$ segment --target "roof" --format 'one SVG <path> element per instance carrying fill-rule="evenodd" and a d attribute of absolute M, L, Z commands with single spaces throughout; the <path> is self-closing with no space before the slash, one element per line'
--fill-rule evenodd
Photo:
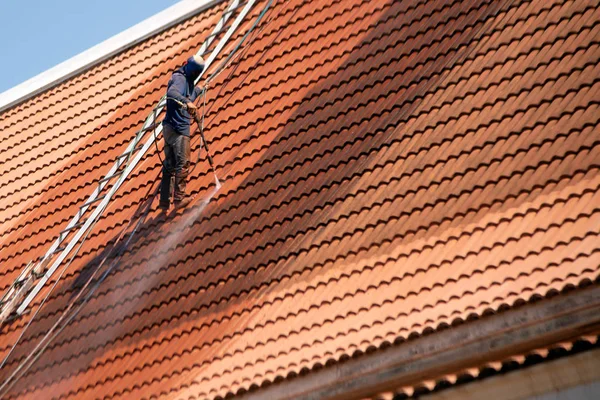
<path fill-rule="evenodd" d="M 276 0 L 242 55 L 216 79 L 208 92 L 206 132 L 223 185 L 217 192 L 205 158 L 194 164 L 189 187 L 199 200 L 185 212 L 165 220 L 152 208 L 127 244 L 123 244 L 149 202 L 155 208 L 161 164 L 154 150 L 143 159 L 96 226 L 0 374 L 3 379 L 30 352 L 91 275 L 99 285 L 86 304 L 11 391 L 7 398 L 37 397 L 51 392 L 54 397 L 141 398 L 158 397 L 211 399 L 230 395 L 347 358 L 352 354 L 518 304 L 599 278 L 600 195 L 598 106 L 600 9 L 596 3 L 569 1 L 442 1 Z M 43 254 L 122 151 L 164 91 L 171 71 L 197 50 L 226 6 L 220 3 L 0 114 L 0 185 L 0 293 L 8 287 L 27 263 Z M 28 315 L 2 327 L 0 351 L 2 358 L 28 322 Z M 259 3 L 237 34 L 238 39 L 263 7 Z M 203 157 L 197 137 L 192 142 L 192 158 Z"/>

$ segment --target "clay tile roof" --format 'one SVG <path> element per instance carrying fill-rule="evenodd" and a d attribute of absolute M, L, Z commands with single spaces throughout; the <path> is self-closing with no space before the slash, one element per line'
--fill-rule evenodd
<path fill-rule="evenodd" d="M 600 8 L 596 2 L 558 0 L 458 1 L 276 0 L 237 60 L 215 79 L 207 95 L 206 132 L 223 186 L 217 191 L 197 135 L 192 140 L 192 171 L 188 187 L 197 199 L 193 206 L 166 219 L 156 211 L 160 169 L 156 148 L 147 154 L 107 209 L 27 331 L 29 314 L 1 327 L 0 354 L 3 359 L 20 334 L 24 335 L 0 374 L 2 381 L 17 368 L 81 291 L 90 298 L 6 395 L 6 399 L 52 396 L 56 398 L 223 398 L 322 367 L 433 330 L 501 310 L 598 279 L 600 263 L 600 107 Z M 214 26 L 226 4 L 219 4 L 0 114 L 0 293 L 4 292 L 29 262 L 43 255 L 127 145 L 163 92 L 172 70 L 195 52 Z M 239 40 L 266 1 L 256 5 L 232 41 Z M 35 311 L 46 291 L 33 302 Z"/>

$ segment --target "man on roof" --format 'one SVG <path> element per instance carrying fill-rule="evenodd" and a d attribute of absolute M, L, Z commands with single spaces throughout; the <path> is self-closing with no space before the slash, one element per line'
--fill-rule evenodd
<path fill-rule="evenodd" d="M 175 208 L 181 208 L 187 206 L 193 198 L 185 192 L 190 163 L 190 127 L 191 119 L 197 110 L 194 102 L 201 92 L 201 88 L 195 86 L 195 81 L 206 66 L 202 57 L 196 55 L 189 58 L 182 67 L 174 71 L 168 83 L 167 92 L 166 115 L 163 121 L 164 152 L 165 158 L 162 170 L 162 175 L 159 207 L 164 211 L 169 210 L 171 193 L 171 181 L 174 176 L 174 192 L 173 196 Z"/>

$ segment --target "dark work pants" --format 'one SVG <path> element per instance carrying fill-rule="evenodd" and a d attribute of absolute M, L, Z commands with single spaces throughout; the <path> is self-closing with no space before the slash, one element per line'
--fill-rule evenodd
<path fill-rule="evenodd" d="M 172 178 L 174 178 L 174 201 L 177 202 L 182 200 L 185 195 L 185 191 L 190 163 L 190 137 L 181 135 L 168 125 L 163 125 L 164 149 L 164 153 L 165 157 L 162 171 L 162 175 L 160 197 L 160 203 L 166 205 L 170 204 Z"/>

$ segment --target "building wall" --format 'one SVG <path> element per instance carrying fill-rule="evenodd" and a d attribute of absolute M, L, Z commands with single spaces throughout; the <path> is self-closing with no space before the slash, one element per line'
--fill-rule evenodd
<path fill-rule="evenodd" d="M 600 349 L 596 349 L 552 361 L 547 361 L 537 365 L 512 372 L 484 379 L 422 397 L 422 399 L 431 400 L 483 399 L 506 400 L 547 400 L 600 399 Z"/>
<path fill-rule="evenodd" d="M 584 385 L 581 385 L 544 394 L 530 397 L 531 400 L 595 400 L 600 398 L 600 382 L 597 381 L 592 383 Z"/>

